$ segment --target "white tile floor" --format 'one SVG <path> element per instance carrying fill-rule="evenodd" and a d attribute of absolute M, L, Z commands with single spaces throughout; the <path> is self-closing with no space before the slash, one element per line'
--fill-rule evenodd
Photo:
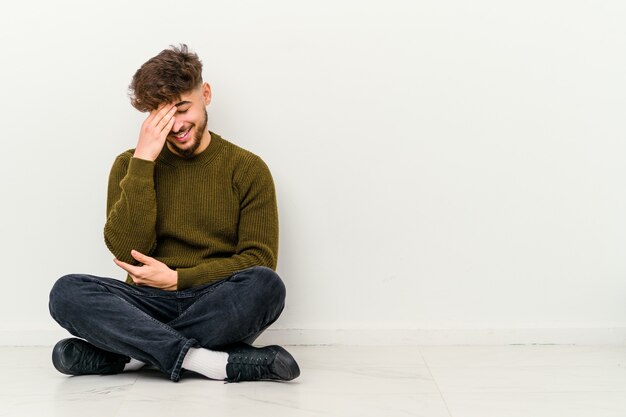
<path fill-rule="evenodd" d="M 626 417 L 626 346 L 454 346 L 432 347 L 399 346 L 377 347 L 332 346 L 288 346 L 301 366 L 302 376 L 290 383 L 254 382 L 227 384 L 190 375 L 177 383 L 170 382 L 158 372 L 149 370 L 110 376 L 67 377 L 56 372 L 49 359 L 51 348 L 0 348 L 0 366 L 4 373 L 0 387 L 0 416 L 122 417 L 197 416 L 327 416 L 390 417 L 398 416 L 459 417 L 560 417 Z"/>

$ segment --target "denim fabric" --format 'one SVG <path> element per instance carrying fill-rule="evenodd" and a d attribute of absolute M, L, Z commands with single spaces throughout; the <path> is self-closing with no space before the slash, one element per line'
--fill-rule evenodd
<path fill-rule="evenodd" d="M 279 276 L 269 268 L 257 266 L 237 272 L 225 279 L 206 285 L 179 291 L 165 291 L 154 288 L 130 285 L 116 279 L 80 274 L 66 275 L 57 280 L 50 293 L 49 309 L 52 317 L 72 334 L 86 340 L 99 348 L 154 365 L 168 376 L 173 381 L 179 381 L 182 362 L 189 348 L 200 346 L 215 350 L 240 341 L 251 343 L 270 325 L 278 318 L 284 307 L 285 287 Z"/>

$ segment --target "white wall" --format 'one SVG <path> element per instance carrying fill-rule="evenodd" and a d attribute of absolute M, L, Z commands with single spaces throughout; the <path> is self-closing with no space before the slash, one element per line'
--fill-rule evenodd
<path fill-rule="evenodd" d="M 125 92 L 134 72 L 143 62 L 171 44 L 185 42 L 200 55 L 215 97 L 209 109 L 209 127 L 224 137 L 262 156 L 272 169 L 277 186 L 281 224 L 279 272 L 288 284 L 288 306 L 275 329 L 362 329 L 428 329 L 617 328 L 621 337 L 626 327 L 625 113 L 626 107 L 626 5 L 621 1 L 309 1 L 86 2 L 84 1 L 24 1 L 0 6 L 2 164 L 1 247 L 4 289 L 0 307 L 2 343 L 51 342 L 43 336 L 59 329 L 46 312 L 48 292 L 57 277 L 74 271 L 123 278 L 103 243 L 107 173 L 116 154 L 134 146 L 143 116 L 130 106 Z"/>

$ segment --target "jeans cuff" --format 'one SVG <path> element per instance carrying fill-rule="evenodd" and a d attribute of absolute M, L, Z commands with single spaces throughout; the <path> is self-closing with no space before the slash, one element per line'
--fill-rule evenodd
<path fill-rule="evenodd" d="M 180 378 L 180 375 L 183 361 L 189 349 L 194 346 L 199 346 L 198 342 L 194 339 L 189 339 L 183 346 L 178 356 L 170 377 L 173 382 L 178 382 Z"/>

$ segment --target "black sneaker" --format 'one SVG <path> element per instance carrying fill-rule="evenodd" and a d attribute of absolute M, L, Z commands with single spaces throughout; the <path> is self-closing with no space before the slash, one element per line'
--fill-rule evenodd
<path fill-rule="evenodd" d="M 110 374 L 114 374 L 122 372 L 126 363 L 130 360 L 128 357 L 100 349 L 83 340 L 75 338 L 64 339 L 57 343 L 53 349 L 52 356 L 52 361 L 54 366 L 59 372 L 69 375 Z"/>
<path fill-rule="evenodd" d="M 288 381 L 297 378 L 300 374 L 300 370 L 293 356 L 287 352 L 284 348 L 274 345 L 261 348 L 256 348 L 246 344 L 240 343 L 226 350 L 229 354 L 228 361 L 226 369 L 228 382 L 267 380 L 275 380 Z"/>

